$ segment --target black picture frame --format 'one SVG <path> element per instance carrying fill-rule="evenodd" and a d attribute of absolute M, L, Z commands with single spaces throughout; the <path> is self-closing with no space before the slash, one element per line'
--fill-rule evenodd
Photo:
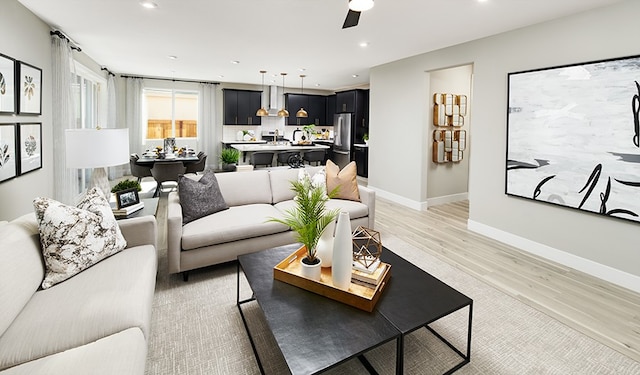
<path fill-rule="evenodd" d="M 117 209 L 125 208 L 140 203 L 137 187 L 128 189 L 116 192 L 116 201 Z"/>
<path fill-rule="evenodd" d="M 640 92 L 640 55 L 508 73 L 507 148 L 505 175 L 505 194 L 510 195 L 608 217 L 640 223 Z"/>
<path fill-rule="evenodd" d="M 42 123 L 18 123 L 18 143 L 17 150 L 19 150 L 18 155 L 18 175 L 22 175 L 42 168 Z"/>
<path fill-rule="evenodd" d="M 24 62 L 20 61 L 18 63 L 18 72 L 16 81 L 19 85 L 19 90 L 17 96 L 18 99 L 17 108 L 19 115 L 42 115 L 42 83 L 43 79 L 42 74 L 42 69 Z"/>
<path fill-rule="evenodd" d="M 16 82 L 16 60 L 6 55 L 0 54 L 0 114 L 15 114 L 17 109 Z"/>
<path fill-rule="evenodd" d="M 0 123 L 0 183 L 15 178 L 17 175 L 18 168 L 17 149 L 17 127 L 15 123 Z"/>

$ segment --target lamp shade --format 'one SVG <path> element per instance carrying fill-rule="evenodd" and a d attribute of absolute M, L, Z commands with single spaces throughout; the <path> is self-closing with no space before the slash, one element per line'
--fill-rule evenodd
<path fill-rule="evenodd" d="M 65 130 L 66 154 L 66 166 L 69 168 L 92 168 L 107 167 L 125 164 L 129 162 L 129 132 L 128 128 L 104 128 L 100 129 L 69 129 Z"/>

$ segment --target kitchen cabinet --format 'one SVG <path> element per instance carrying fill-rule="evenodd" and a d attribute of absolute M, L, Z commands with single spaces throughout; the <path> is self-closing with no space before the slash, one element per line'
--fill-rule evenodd
<path fill-rule="evenodd" d="M 364 146 L 354 145 L 353 150 L 354 155 L 354 159 L 356 163 L 357 169 L 357 175 L 364 177 L 368 177 L 368 147 Z"/>
<path fill-rule="evenodd" d="M 224 125 L 261 125 L 261 117 L 256 116 L 256 112 L 261 106 L 262 91 L 241 90 L 231 89 L 223 89 L 224 115 Z"/>
<path fill-rule="evenodd" d="M 327 97 L 326 106 L 326 121 L 328 126 L 333 126 L 334 124 L 334 116 L 337 112 L 336 111 L 336 96 L 335 94 Z"/>
<path fill-rule="evenodd" d="M 369 96 L 369 90 L 359 89 L 355 89 L 336 93 L 336 109 L 337 113 L 353 113 L 353 126 L 352 135 L 354 143 L 364 143 L 364 134 L 368 133 L 368 122 L 369 106 L 368 102 Z"/>
<path fill-rule="evenodd" d="M 290 114 L 287 120 L 287 125 L 303 126 L 310 124 L 314 124 L 318 126 L 322 126 L 326 125 L 326 97 L 319 95 L 295 94 L 285 94 L 286 107 Z M 308 118 L 298 118 L 294 115 L 300 108 L 304 108 L 308 114 Z"/>

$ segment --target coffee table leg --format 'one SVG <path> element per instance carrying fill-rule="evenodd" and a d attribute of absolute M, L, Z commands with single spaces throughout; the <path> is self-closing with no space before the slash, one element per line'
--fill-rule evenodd
<path fill-rule="evenodd" d="M 264 369 L 260 360 L 253 338 L 251 334 L 244 314 L 241 305 L 248 302 L 254 301 L 255 299 L 252 293 L 252 297 L 241 301 L 240 298 L 240 261 L 237 264 L 237 307 L 241 316 L 247 334 L 258 365 L 260 373 L 264 375 Z"/>
<path fill-rule="evenodd" d="M 404 355 L 404 334 L 400 334 L 397 339 L 397 343 L 396 344 L 397 348 L 396 353 L 396 374 L 398 375 L 402 375 L 403 373 L 404 361 L 403 363 Z"/>

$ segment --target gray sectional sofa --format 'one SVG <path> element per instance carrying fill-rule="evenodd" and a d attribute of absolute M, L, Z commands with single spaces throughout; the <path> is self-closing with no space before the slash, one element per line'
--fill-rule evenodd
<path fill-rule="evenodd" d="M 187 271 L 236 259 L 240 255 L 292 243 L 294 242 L 294 233 L 285 225 L 266 221 L 270 217 L 278 217 L 285 210 L 293 208 L 294 204 L 290 181 L 298 178 L 299 169 L 284 168 L 278 169 L 223 173 L 216 174 L 220 190 L 229 209 L 215 213 L 183 225 L 182 209 L 178 192 L 169 193 L 167 217 L 168 267 L 170 273 L 182 273 L 187 279 Z M 373 229 L 375 218 L 375 191 L 364 186 L 358 186 L 360 202 L 340 199 L 331 199 L 327 204 L 328 209 L 339 209 L 350 213 L 352 230 L 361 225 Z M 324 167 L 306 167 L 308 173 L 312 176 Z"/>
<path fill-rule="evenodd" d="M 118 221 L 121 231 L 127 242 L 127 248 L 68 279 L 47 289 L 40 288 L 45 272 L 37 222 L 34 214 L 28 214 L 0 226 L 0 366 L 0 375 L 35 374 L 144 374 L 157 267 L 156 239 L 157 227 L 155 218 L 151 216 Z"/>

